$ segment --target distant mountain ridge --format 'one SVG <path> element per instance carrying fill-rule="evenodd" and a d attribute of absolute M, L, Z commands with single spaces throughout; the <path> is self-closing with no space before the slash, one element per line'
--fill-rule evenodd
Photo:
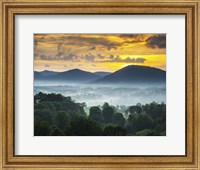
<path fill-rule="evenodd" d="M 106 76 L 112 73 L 110 72 L 106 72 L 100 71 L 98 72 L 93 72 L 96 74 L 102 77 Z"/>
<path fill-rule="evenodd" d="M 40 72 L 36 71 L 34 71 L 34 79 L 37 80 L 44 80 L 45 78 Z"/>
<path fill-rule="evenodd" d="M 82 83 L 103 84 L 118 84 L 116 83 L 122 84 L 143 83 L 166 83 L 166 71 L 160 69 L 147 66 L 142 66 L 132 65 L 123 68 L 114 72 L 115 73 L 105 72 L 97 72 L 93 73 L 86 71 L 81 70 L 79 69 L 75 69 L 62 72 L 55 72 L 46 70 L 42 72 L 39 72 L 35 71 L 34 74 L 34 78 L 35 80 L 54 81 L 71 82 L 78 83 Z"/>
<path fill-rule="evenodd" d="M 115 72 L 97 80 L 92 83 L 103 84 L 122 83 L 122 84 L 125 83 L 165 83 L 166 81 L 166 71 L 161 70 L 161 69 L 145 66 L 140 66 L 132 65 L 123 68 Z"/>
<path fill-rule="evenodd" d="M 60 73 L 58 72 L 53 71 L 46 70 L 39 72 L 39 73 L 44 76 L 49 76 L 54 75 Z"/>
<path fill-rule="evenodd" d="M 47 75 L 46 80 L 53 81 L 60 81 L 75 82 L 79 82 L 83 83 L 98 80 L 96 79 L 100 78 L 100 76 L 90 72 L 85 71 L 78 69 L 75 69 L 67 71 L 56 73 L 58 74 L 48 76 Z"/>

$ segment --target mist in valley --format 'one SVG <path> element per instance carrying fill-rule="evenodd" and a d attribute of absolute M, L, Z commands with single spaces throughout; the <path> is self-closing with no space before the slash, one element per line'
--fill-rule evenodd
<path fill-rule="evenodd" d="M 85 102 L 87 106 L 87 107 L 100 105 L 101 106 L 106 102 L 114 106 L 129 106 L 134 105 L 138 103 L 144 104 L 148 103 L 155 102 L 159 103 L 166 102 L 166 86 L 162 84 L 127 84 L 107 84 L 101 85 L 95 84 L 67 83 L 60 82 L 52 83 L 54 82 L 49 82 L 37 81 L 39 82 L 35 82 L 34 90 L 34 94 L 36 94 L 40 92 L 47 93 L 59 93 L 65 96 L 69 96 L 75 101 L 80 103 Z"/>

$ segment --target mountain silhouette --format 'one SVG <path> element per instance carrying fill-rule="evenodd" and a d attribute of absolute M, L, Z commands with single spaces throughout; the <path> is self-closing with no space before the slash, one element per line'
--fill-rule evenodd
<path fill-rule="evenodd" d="M 44 80 L 45 78 L 40 72 L 36 71 L 34 71 L 34 79 L 37 80 Z"/>
<path fill-rule="evenodd" d="M 123 68 L 115 72 L 108 75 L 93 82 L 93 83 L 100 84 L 105 84 L 122 83 L 126 84 L 135 83 L 165 83 L 166 81 L 166 72 L 160 69 L 147 66 L 140 66 L 132 65 Z"/>
<path fill-rule="evenodd" d="M 45 70 L 40 72 L 39 73 L 44 76 L 49 76 L 54 75 L 60 72 L 51 71 L 47 70 Z"/>
<path fill-rule="evenodd" d="M 46 77 L 48 79 L 46 80 L 59 81 L 74 82 L 78 82 L 82 83 L 89 82 L 97 80 L 97 79 L 101 77 L 100 76 L 94 73 L 89 72 L 78 69 L 75 69 L 71 70 L 63 72 L 57 73 L 57 74 Z"/>
<path fill-rule="evenodd" d="M 123 68 L 113 73 L 105 72 L 97 72 L 93 73 L 85 71 L 79 69 L 75 69 L 67 71 L 61 72 L 55 72 L 44 70 L 46 71 L 40 72 L 34 71 L 34 79 L 37 80 L 60 82 L 84 83 L 101 84 L 122 84 L 143 83 L 147 83 L 151 84 L 158 83 L 166 83 L 166 72 L 160 69 L 147 66 L 140 66 L 132 65 Z"/>
<path fill-rule="evenodd" d="M 102 77 L 106 76 L 112 73 L 110 72 L 106 72 L 100 71 L 98 72 L 93 72 L 96 74 Z"/>

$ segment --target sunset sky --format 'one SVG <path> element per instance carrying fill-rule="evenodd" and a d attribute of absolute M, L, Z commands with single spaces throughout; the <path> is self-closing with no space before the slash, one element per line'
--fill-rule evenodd
<path fill-rule="evenodd" d="M 60 71 L 64 71 L 73 69 L 77 68 L 83 70 L 92 72 L 101 71 L 107 71 L 112 72 L 124 67 L 128 65 L 143 65 L 147 66 L 156 67 L 165 70 L 166 68 L 166 34 L 34 34 L 34 70 L 41 71 L 45 70 Z"/>

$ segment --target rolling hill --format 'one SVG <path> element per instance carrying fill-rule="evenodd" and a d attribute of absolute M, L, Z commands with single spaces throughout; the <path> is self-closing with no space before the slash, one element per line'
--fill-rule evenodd
<path fill-rule="evenodd" d="M 96 74 L 102 77 L 106 76 L 112 73 L 110 72 L 106 72 L 100 71 L 98 72 L 93 72 Z"/>
<path fill-rule="evenodd" d="M 37 80 L 51 81 L 58 82 L 63 82 L 82 83 L 103 84 L 122 84 L 143 83 L 148 83 L 152 84 L 157 83 L 166 83 L 166 72 L 160 69 L 147 66 L 140 66 L 132 65 L 123 68 L 113 73 L 105 72 L 97 72 L 93 73 L 85 71 L 79 69 L 75 69 L 62 72 L 57 72 L 47 71 L 39 72 L 35 71 L 34 74 L 34 79 Z"/>
<path fill-rule="evenodd" d="M 46 70 L 39 72 L 39 73 L 44 76 L 49 76 L 54 75 L 60 73 L 58 72 L 53 71 Z"/>
<path fill-rule="evenodd" d="M 165 83 L 166 81 L 166 72 L 160 69 L 154 68 L 153 67 L 141 66 L 132 65 L 123 68 L 115 72 L 97 80 L 92 83 L 101 84 L 107 84 L 120 83 L 124 84 L 137 83 Z"/>
<path fill-rule="evenodd" d="M 37 80 L 44 80 L 45 78 L 40 72 L 36 71 L 34 71 L 34 79 Z"/>
<path fill-rule="evenodd" d="M 63 72 L 58 73 L 54 75 L 48 76 L 46 78 L 47 80 L 54 81 L 75 82 L 85 83 L 87 82 L 94 81 L 100 78 L 100 76 L 95 74 L 96 73 L 93 73 L 85 71 L 78 69 L 75 69 L 71 70 Z"/>

